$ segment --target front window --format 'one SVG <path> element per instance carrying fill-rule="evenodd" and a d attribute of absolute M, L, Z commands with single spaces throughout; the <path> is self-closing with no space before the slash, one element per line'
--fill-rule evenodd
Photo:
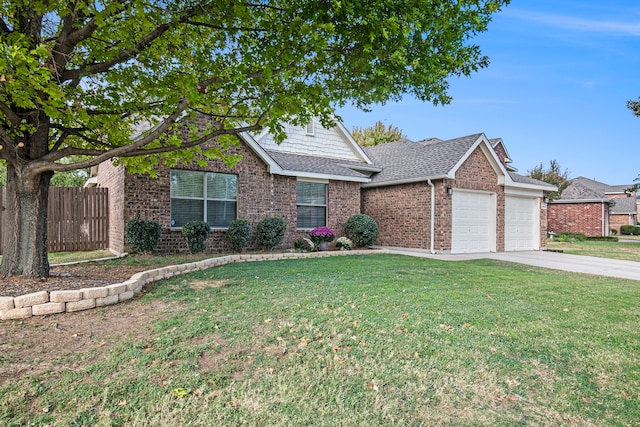
<path fill-rule="evenodd" d="M 299 181 L 297 183 L 297 229 L 312 229 L 318 226 L 326 226 L 327 218 L 327 184 L 323 183 Z"/>
<path fill-rule="evenodd" d="M 181 227 L 189 221 L 205 221 L 213 228 L 226 228 L 236 217 L 237 193 L 237 176 L 230 174 L 180 170 L 171 170 L 171 182 L 170 186 L 171 200 L 171 227 Z"/>

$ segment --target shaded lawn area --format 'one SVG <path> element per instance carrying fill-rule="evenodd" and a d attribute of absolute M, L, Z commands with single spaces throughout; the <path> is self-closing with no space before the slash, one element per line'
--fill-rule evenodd
<path fill-rule="evenodd" d="M 561 250 L 565 253 L 579 255 L 600 257 L 624 260 L 636 261 L 640 262 L 640 241 L 634 242 L 617 242 L 595 241 L 561 242 L 556 242 L 548 241 L 547 245 L 548 249 Z M 621 240 L 629 236 L 620 236 Z"/>
<path fill-rule="evenodd" d="M 70 368 L 78 360 L 59 358 L 46 373 L 36 376 L 25 373 L 0 387 L 0 425 L 248 425 L 281 426 L 304 425 L 334 426 L 413 425 L 640 425 L 640 282 L 558 272 L 488 260 L 449 262 L 390 255 L 370 255 L 233 264 L 174 278 L 156 284 L 143 298 L 127 303 L 132 311 L 156 302 L 173 309 L 159 312 L 151 327 L 133 337 L 95 345 L 81 367 Z M 2 363 L 12 362 L 11 354 L 0 355 Z M 102 313 L 108 319 L 109 306 Z"/>

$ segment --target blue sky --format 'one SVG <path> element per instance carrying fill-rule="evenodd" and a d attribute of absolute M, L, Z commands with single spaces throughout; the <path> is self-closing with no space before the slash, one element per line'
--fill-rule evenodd
<path fill-rule="evenodd" d="M 572 1 L 552 0 L 512 0 L 511 4 L 493 18 L 488 30 L 475 39 L 492 62 L 489 67 L 467 78 L 453 79 L 450 86 L 451 104 L 437 107 L 406 97 L 402 102 L 376 106 L 369 113 L 349 108 L 338 111 L 348 129 L 357 126 L 367 127 L 379 121 L 399 127 L 412 141 L 433 137 L 447 139 L 482 132 L 490 138 L 502 137 L 515 166 L 523 174 L 537 165 L 554 159 L 574 177 L 583 176 L 613 185 L 631 183 L 640 173 L 640 118 L 633 116 L 626 106 L 626 101 L 640 97 L 640 2 L 636 0 L 613 1 L 593 0 Z"/>

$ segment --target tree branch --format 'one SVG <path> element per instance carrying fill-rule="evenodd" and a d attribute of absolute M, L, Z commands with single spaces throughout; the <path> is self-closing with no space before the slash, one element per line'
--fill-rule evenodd
<path fill-rule="evenodd" d="M 21 122 L 21 118 L 8 106 L 4 103 L 0 101 L 0 110 L 7 118 L 13 127 L 14 126 L 18 126 Z"/>

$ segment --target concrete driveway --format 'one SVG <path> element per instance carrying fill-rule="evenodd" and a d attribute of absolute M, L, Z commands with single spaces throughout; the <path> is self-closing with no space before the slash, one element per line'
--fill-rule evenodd
<path fill-rule="evenodd" d="M 492 259 L 558 270 L 627 279 L 640 280 L 640 262 L 618 260 L 605 258 L 575 255 L 546 251 L 530 251 L 447 255 L 434 255 L 422 250 L 401 248 L 383 247 L 390 253 L 394 253 L 450 261 L 460 261 L 476 259 Z"/>

